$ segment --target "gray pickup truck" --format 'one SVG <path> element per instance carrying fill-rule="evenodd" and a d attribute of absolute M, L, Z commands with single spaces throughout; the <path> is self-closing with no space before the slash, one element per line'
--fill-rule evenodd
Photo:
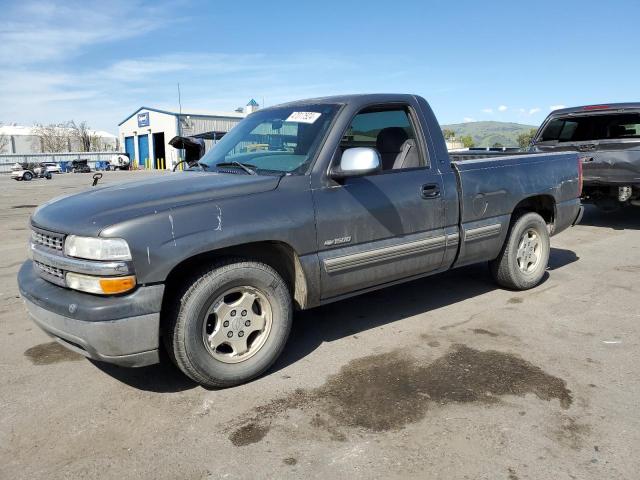
<path fill-rule="evenodd" d="M 550 250 L 549 237 L 580 221 L 581 166 L 577 153 L 551 153 L 451 161 L 438 123 L 426 100 L 415 95 L 373 94 L 309 99 L 260 110 L 242 121 L 188 171 L 118 185 L 101 187 L 48 202 L 37 209 L 31 219 L 30 259 L 23 264 L 18 277 L 20 291 L 34 322 L 63 345 L 90 358 L 126 366 L 142 366 L 158 362 L 162 345 L 183 373 L 202 385 L 222 387 L 243 383 L 265 372 L 282 351 L 289 335 L 294 310 L 314 307 L 372 290 L 477 262 L 489 262 L 493 278 L 503 287 L 520 290 L 536 287 L 545 273 Z"/>
<path fill-rule="evenodd" d="M 548 152 L 577 151 L 584 156 L 584 184 L 582 199 L 584 203 L 591 203 L 604 210 L 614 210 L 620 207 L 629 205 L 640 206 L 640 103 L 620 103 L 595 105 L 560 109 L 552 112 L 542 124 L 533 140 L 531 151 L 536 152 Z"/>

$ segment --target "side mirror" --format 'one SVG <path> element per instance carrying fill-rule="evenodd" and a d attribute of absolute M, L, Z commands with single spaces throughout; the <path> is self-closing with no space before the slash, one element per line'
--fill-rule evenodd
<path fill-rule="evenodd" d="M 377 173 L 381 170 L 381 163 L 379 154 L 374 148 L 356 147 L 345 150 L 342 155 L 339 166 L 331 168 L 330 176 L 335 179 L 341 179 L 351 177 L 362 176 Z"/>

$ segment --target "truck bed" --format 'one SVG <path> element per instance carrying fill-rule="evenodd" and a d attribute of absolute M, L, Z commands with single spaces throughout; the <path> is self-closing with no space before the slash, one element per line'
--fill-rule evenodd
<path fill-rule="evenodd" d="M 569 226 L 575 219 L 571 217 L 575 211 L 575 204 L 579 202 L 579 182 L 576 176 L 577 153 L 560 153 L 495 155 L 496 152 L 489 152 L 493 155 L 487 157 L 456 160 L 451 166 L 457 174 L 460 191 L 460 215 L 461 249 L 456 266 L 472 263 L 493 254 L 497 255 L 506 237 L 512 213 L 516 210 L 521 199 L 536 197 L 549 202 L 555 212 L 554 231 L 559 231 Z M 542 170 L 545 174 L 539 175 Z"/>

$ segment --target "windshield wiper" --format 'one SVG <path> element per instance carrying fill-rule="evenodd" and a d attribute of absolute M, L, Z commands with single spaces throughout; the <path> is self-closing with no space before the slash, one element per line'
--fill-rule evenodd
<path fill-rule="evenodd" d="M 227 162 L 223 162 L 216 164 L 216 167 L 222 167 L 235 166 L 239 167 L 243 170 L 248 174 L 251 175 L 255 175 L 257 174 L 255 170 L 257 167 L 253 165 L 249 164 L 245 164 L 235 160 L 233 161 Z"/>
<path fill-rule="evenodd" d="M 209 165 L 205 163 L 201 162 L 198 161 L 197 164 L 199 166 L 204 170 L 208 170 L 209 169 Z"/>

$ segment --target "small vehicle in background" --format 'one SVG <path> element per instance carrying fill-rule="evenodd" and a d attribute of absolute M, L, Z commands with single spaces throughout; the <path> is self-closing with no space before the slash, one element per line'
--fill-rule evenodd
<path fill-rule="evenodd" d="M 120 169 L 121 170 L 128 170 L 130 165 L 130 159 L 127 153 L 119 153 L 111 157 L 109 162 L 111 169 L 116 170 Z"/>
<path fill-rule="evenodd" d="M 45 166 L 47 170 L 48 171 L 52 173 L 62 173 L 62 170 L 59 164 L 55 162 L 43 162 L 41 165 Z"/>
<path fill-rule="evenodd" d="M 30 181 L 35 178 L 45 178 L 48 180 L 52 179 L 52 173 L 43 164 L 15 163 L 11 170 L 11 178 L 20 181 Z"/>
<path fill-rule="evenodd" d="M 86 159 L 83 159 L 79 160 L 73 160 L 72 163 L 72 170 L 71 168 L 72 173 L 89 173 L 91 172 L 91 168 L 88 164 L 88 160 Z"/>
<path fill-rule="evenodd" d="M 621 103 L 617 104 L 594 105 L 561 109 L 552 112 L 542 124 L 532 142 L 532 151 L 537 152 L 549 152 L 576 151 L 581 152 L 583 157 L 584 183 L 582 198 L 583 202 L 591 203 L 604 210 L 614 210 L 623 206 L 631 205 L 640 206 L 640 103 Z"/>

